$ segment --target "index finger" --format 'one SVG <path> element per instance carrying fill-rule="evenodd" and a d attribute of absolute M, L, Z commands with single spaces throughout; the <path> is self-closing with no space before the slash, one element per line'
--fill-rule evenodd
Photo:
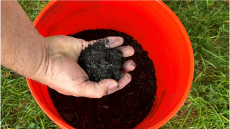
<path fill-rule="evenodd" d="M 122 37 L 116 36 L 111 36 L 101 39 L 89 41 L 89 44 L 92 45 L 97 42 L 103 41 L 101 42 L 105 43 L 105 47 L 110 48 L 114 48 L 119 46 L 123 44 L 124 43 L 124 39 Z"/>

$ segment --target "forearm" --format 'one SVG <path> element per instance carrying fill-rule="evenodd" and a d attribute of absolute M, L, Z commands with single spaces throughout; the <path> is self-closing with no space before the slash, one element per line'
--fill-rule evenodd
<path fill-rule="evenodd" d="M 45 38 L 39 34 L 39 33 L 33 25 L 28 17 L 17 1 L 5 2 L 1 1 L 1 64 L 8 68 L 12 69 L 13 70 L 22 75 L 32 78 L 37 74 L 41 66 L 42 65 L 46 65 L 44 60 L 46 60 L 46 52 L 45 48 L 46 42 Z"/>

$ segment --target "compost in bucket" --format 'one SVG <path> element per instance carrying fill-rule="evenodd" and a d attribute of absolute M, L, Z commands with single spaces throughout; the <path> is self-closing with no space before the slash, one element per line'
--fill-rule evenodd
<path fill-rule="evenodd" d="M 112 129 L 112 128 L 116 129 L 120 128 L 125 129 L 129 129 L 133 128 L 139 124 L 148 114 L 151 109 L 154 100 L 156 96 L 156 82 L 154 66 L 152 60 L 148 56 L 148 52 L 143 50 L 140 44 L 138 44 L 136 40 L 133 40 L 133 37 L 121 32 L 116 31 L 112 30 L 99 29 L 97 30 L 86 30 L 73 35 L 73 37 L 83 39 L 89 41 L 104 38 L 110 36 L 120 36 L 124 38 L 124 45 L 131 45 L 135 49 L 135 53 L 133 56 L 125 58 L 125 60 L 133 60 L 136 64 L 135 70 L 130 72 L 132 76 L 132 81 L 124 88 L 110 95 L 105 96 L 100 99 L 95 99 L 80 97 L 76 97 L 63 95 L 49 88 L 48 88 L 50 96 L 57 110 L 62 117 L 67 123 L 73 127 L 81 129 L 94 129 L 99 128 Z"/>

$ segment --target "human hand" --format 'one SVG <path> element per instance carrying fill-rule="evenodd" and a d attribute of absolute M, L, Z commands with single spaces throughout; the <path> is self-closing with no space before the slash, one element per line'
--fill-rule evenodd
<path fill-rule="evenodd" d="M 78 97 L 80 96 L 94 98 L 100 98 L 105 95 L 113 93 L 120 89 L 124 88 L 131 80 L 131 75 L 127 72 L 131 71 L 135 69 L 135 64 L 133 60 L 129 60 L 124 63 L 122 67 L 124 75 L 118 82 L 112 79 L 104 79 L 98 82 L 89 81 L 89 78 L 85 71 L 79 66 L 77 62 L 81 52 L 83 50 L 90 44 L 96 43 L 96 40 L 90 41 L 89 42 L 84 40 L 71 37 L 67 36 L 60 35 L 56 36 L 46 37 L 47 44 L 46 55 L 47 53 L 46 65 L 40 70 L 43 75 L 37 80 L 45 84 L 54 89 L 60 93 L 67 95 L 72 95 Z M 109 43 L 105 45 L 108 48 L 114 48 L 120 51 L 123 57 L 133 56 L 135 50 L 130 46 L 119 46 L 123 44 L 124 40 L 122 37 L 118 37 L 112 36 L 114 37 L 107 37 Z"/>

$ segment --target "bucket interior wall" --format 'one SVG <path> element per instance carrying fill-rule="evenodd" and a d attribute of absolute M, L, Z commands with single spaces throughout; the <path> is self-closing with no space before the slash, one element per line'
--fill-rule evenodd
<path fill-rule="evenodd" d="M 44 37 L 56 35 L 63 35 L 74 34 L 81 31 L 91 29 L 112 29 L 126 33 L 134 37 L 142 46 L 149 53 L 149 57 L 152 59 L 155 66 L 157 82 L 157 97 L 149 114 L 136 128 L 150 128 L 148 127 L 158 128 L 164 124 L 175 115 L 182 105 L 187 97 L 191 86 L 193 75 L 193 54 L 190 42 L 187 34 L 183 26 L 174 13 L 161 1 L 123 2 L 119 1 L 113 2 L 98 1 L 94 2 L 90 1 L 57 1 L 47 4 L 46 11 L 39 15 L 35 21 L 34 24 L 40 34 L 44 36 Z M 46 86 L 29 79 L 27 79 L 31 91 L 35 99 L 39 103 L 39 105 L 46 113 L 58 125 L 63 128 L 66 127 L 70 127 L 60 116 L 51 102 Z"/>

